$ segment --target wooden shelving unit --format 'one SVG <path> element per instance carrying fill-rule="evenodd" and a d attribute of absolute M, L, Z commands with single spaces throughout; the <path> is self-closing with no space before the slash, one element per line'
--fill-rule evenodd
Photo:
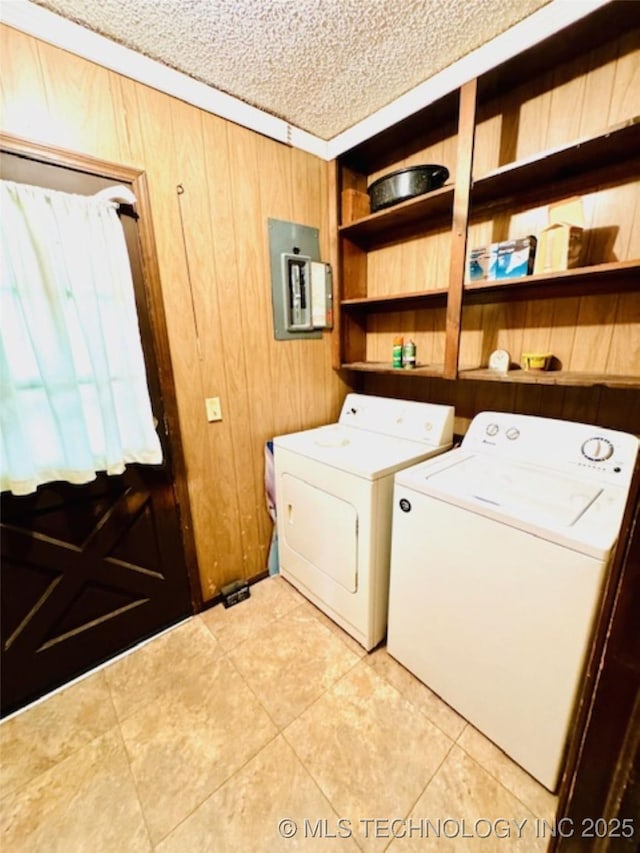
<path fill-rule="evenodd" d="M 604 127 L 593 109 L 589 114 L 593 132 L 568 134 L 569 140 L 513 160 L 472 178 L 474 150 L 479 125 L 509 106 L 515 94 L 508 88 L 510 78 L 516 88 L 532 80 L 531 91 L 536 94 L 543 88 L 538 75 L 555 73 L 544 64 L 548 54 L 561 69 L 563 62 L 582 62 L 587 78 L 597 53 L 610 63 L 623 54 L 620 46 L 626 35 L 622 20 L 602 34 L 595 16 L 593 26 L 580 24 L 579 33 L 590 40 L 580 52 L 571 46 L 568 32 L 507 63 L 504 76 L 497 68 L 386 132 L 379 142 L 372 140 L 342 156 L 336 166 L 336 203 L 339 211 L 341 190 L 354 189 L 364 194 L 369 183 L 383 173 L 419 162 L 439 162 L 451 169 L 450 183 L 438 190 L 337 227 L 337 263 L 340 292 L 337 302 L 339 344 L 336 348 L 335 367 L 355 372 L 466 380 L 583 387 L 640 388 L 639 366 L 629 362 L 629 375 L 619 373 L 627 368 L 618 357 L 618 371 L 602 372 L 566 369 L 541 373 L 512 370 L 505 377 L 480 366 L 470 369 L 461 367 L 461 341 L 468 311 L 482 311 L 484 306 L 539 302 L 550 323 L 557 299 L 590 298 L 605 300 L 602 313 L 609 323 L 625 325 L 625 310 L 635 317 L 631 299 L 636 290 L 640 301 L 640 264 L 638 240 L 627 239 L 630 255 L 617 260 L 611 249 L 586 257 L 584 266 L 570 270 L 503 281 L 466 282 L 465 272 L 470 230 L 492 220 L 498 231 L 511 216 L 523 215 L 571 195 L 582 195 L 605 211 L 594 227 L 601 245 L 613 242 L 620 228 L 631 234 L 639 229 L 640 208 L 632 191 L 640 179 L 640 117 L 637 113 Z M 399 370 L 386 360 L 393 334 L 417 328 L 416 323 L 426 324 L 420 334 L 440 335 L 435 351 L 444 352 L 444 364 L 427 364 L 412 370 Z M 521 116 L 517 111 L 504 115 L 499 141 L 500 157 L 514 147 L 504 133 L 511 128 L 516 134 Z M 434 311 L 433 330 L 423 318 Z M 574 322 L 587 321 L 579 311 Z M 621 198 L 617 209 L 610 199 Z"/>

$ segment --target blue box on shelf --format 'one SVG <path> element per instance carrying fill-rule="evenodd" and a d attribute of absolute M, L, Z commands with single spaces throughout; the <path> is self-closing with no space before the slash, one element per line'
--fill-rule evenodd
<path fill-rule="evenodd" d="M 490 248 L 490 256 L 487 280 L 499 280 L 520 278 L 531 274 L 533 270 L 537 239 L 531 235 L 526 237 L 492 244 Z"/>

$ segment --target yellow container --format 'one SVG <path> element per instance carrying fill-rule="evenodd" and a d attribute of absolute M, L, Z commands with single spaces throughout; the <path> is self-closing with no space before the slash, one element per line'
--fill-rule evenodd
<path fill-rule="evenodd" d="M 525 370 L 547 370 L 551 364 L 552 355 L 548 353 L 523 353 L 521 357 L 521 367 Z"/>

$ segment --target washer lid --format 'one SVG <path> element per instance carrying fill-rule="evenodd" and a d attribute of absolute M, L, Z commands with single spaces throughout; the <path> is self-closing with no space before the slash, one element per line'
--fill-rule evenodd
<path fill-rule="evenodd" d="M 477 456 L 464 459 L 458 463 L 427 478 L 431 486 L 440 492 L 458 496 L 476 505 L 482 505 L 502 514 L 534 523 L 555 527 L 569 527 L 576 523 L 603 491 L 598 485 L 542 469 L 502 462 L 498 459 Z"/>
<path fill-rule="evenodd" d="M 346 427 L 338 423 L 274 438 L 275 453 L 281 447 L 305 457 L 368 479 L 378 478 L 447 450 L 450 445 L 430 446 L 423 443 L 379 434 L 356 428 Z"/>

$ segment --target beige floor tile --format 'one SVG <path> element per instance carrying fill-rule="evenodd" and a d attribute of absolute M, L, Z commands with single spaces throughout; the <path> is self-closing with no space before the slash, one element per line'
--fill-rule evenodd
<path fill-rule="evenodd" d="M 43 773 L 18 792 L 9 795 L 0 802 L 3 831 L 3 850 L 13 853 L 51 853 L 55 851 L 74 853 L 81 851 L 125 851 L 129 853 L 152 850 L 119 730 L 114 728 Z"/>
<path fill-rule="evenodd" d="M 362 661 L 285 730 L 284 735 L 340 816 L 350 820 L 358 832 L 359 842 L 367 849 L 383 849 L 390 841 L 363 837 L 363 820 L 371 818 L 389 819 L 404 818 L 452 746 L 452 741 L 402 697 L 397 690 Z"/>
<path fill-rule="evenodd" d="M 370 654 L 278 576 L 253 585 L 251 599 L 229 610 L 219 607 L 188 621 L 96 674 L 0 725 L 0 808 L 7 851 L 149 850 L 152 840 L 164 851 L 290 850 L 329 844 L 339 849 L 392 850 L 506 850 L 543 851 L 547 841 L 536 837 L 536 818 L 552 820 L 557 800 L 380 648 Z M 510 828 L 511 838 L 463 839 L 478 818 L 480 834 L 496 819 L 498 829 Z M 432 823 L 449 818 L 457 838 L 422 838 L 427 817 Z M 299 826 L 293 839 L 280 838 L 277 821 L 289 818 Z M 519 843 L 515 823 L 527 819 Z M 121 723 L 124 746 L 118 730 L 114 704 Z"/>
<path fill-rule="evenodd" d="M 538 817 L 551 821 L 556 814 L 558 798 L 553 795 L 482 734 L 469 725 L 458 741 L 459 746 L 463 749 L 478 763 L 514 794 Z"/>
<path fill-rule="evenodd" d="M 19 788 L 114 726 L 117 721 L 103 672 L 98 672 L 62 691 L 51 696 L 0 725 L 0 797 Z"/>
<path fill-rule="evenodd" d="M 194 671 L 188 683 L 181 681 L 160 696 L 157 700 L 126 718 L 121 727 L 143 809 L 154 843 L 164 837 L 273 737 L 277 730 L 233 665 L 225 656 L 203 660 L 200 673 Z"/>
<path fill-rule="evenodd" d="M 333 850 L 357 851 L 358 847 L 349 836 L 350 827 L 337 825 L 337 815 L 282 736 L 278 736 L 241 770 L 223 785 L 157 847 L 158 853 L 228 853 L 232 851 L 250 851 L 254 853 L 289 852 L 304 849 L 327 849 L 327 844 Z M 296 829 L 291 837 L 283 837 L 278 829 L 291 830 L 292 824 L 282 821 L 294 821 Z M 339 836 L 329 841 L 331 835 Z"/>
<path fill-rule="evenodd" d="M 203 612 L 199 617 L 218 640 L 225 651 L 230 650 L 251 637 L 261 628 L 284 615 L 300 604 L 304 599 L 289 583 L 279 576 L 272 576 L 252 585 L 250 598 L 227 609 L 221 604 Z"/>
<path fill-rule="evenodd" d="M 107 667 L 104 671 L 118 716 L 121 721 L 135 711 L 159 698 L 170 687 L 174 690 L 179 683 L 187 683 L 213 658 L 222 654 L 217 641 L 196 618 L 192 618 L 158 637 Z"/>
<path fill-rule="evenodd" d="M 278 726 L 283 727 L 287 725 L 358 661 L 358 657 L 306 608 L 298 607 L 264 628 L 229 654 L 231 658 Z"/>
<path fill-rule="evenodd" d="M 346 645 L 348 649 L 361 658 L 367 656 L 367 651 L 352 637 L 328 616 L 311 602 L 305 599 L 301 607 L 306 608 L 309 613 L 313 614 L 318 621 L 325 626 L 338 638 Z"/>
<path fill-rule="evenodd" d="M 411 823 L 396 827 L 398 838 L 389 845 L 390 852 L 410 850 L 464 853 L 468 851 L 488 851 L 513 850 L 540 853 L 545 849 L 546 841 L 536 837 L 535 817 L 523 804 L 461 749 L 456 744 L 411 811 Z"/>
<path fill-rule="evenodd" d="M 440 698 L 389 655 L 385 647 L 375 650 L 367 659 L 374 670 L 396 688 L 404 697 L 421 711 L 446 734 L 454 740 L 458 738 L 467 724 L 465 720 Z"/>

